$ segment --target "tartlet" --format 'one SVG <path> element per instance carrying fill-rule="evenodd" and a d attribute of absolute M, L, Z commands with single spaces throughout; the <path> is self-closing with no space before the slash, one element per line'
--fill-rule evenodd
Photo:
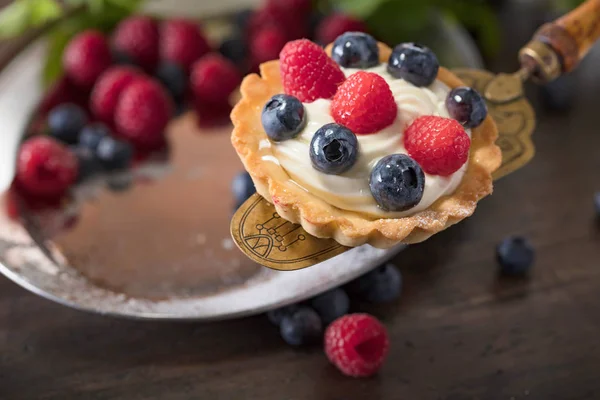
<path fill-rule="evenodd" d="M 339 208 L 312 194 L 294 181 L 281 166 L 270 147 L 264 145 L 267 136 L 261 122 L 261 112 L 265 104 L 272 96 L 283 92 L 279 61 L 275 60 L 260 65 L 260 76 L 252 73 L 244 79 L 241 86 L 241 99 L 230 114 L 233 124 L 232 143 L 245 167 L 251 176 L 259 194 L 274 205 L 280 216 L 289 221 L 300 224 L 309 234 L 322 238 L 332 238 L 343 245 L 352 247 L 367 244 L 381 248 L 387 248 L 399 243 L 418 243 L 471 215 L 474 211 L 479 200 L 493 192 L 492 173 L 501 165 L 501 151 L 495 144 L 497 129 L 491 117 L 487 116 L 479 126 L 471 129 L 471 145 L 466 170 L 458 186 L 452 194 L 441 197 L 424 210 L 398 218 L 386 218 Z M 464 85 L 459 78 L 441 66 L 436 78 L 452 89 Z M 380 62 L 387 62 L 392 50 L 386 45 L 378 42 Z M 327 54 L 331 54 L 331 44 L 326 48 Z"/>

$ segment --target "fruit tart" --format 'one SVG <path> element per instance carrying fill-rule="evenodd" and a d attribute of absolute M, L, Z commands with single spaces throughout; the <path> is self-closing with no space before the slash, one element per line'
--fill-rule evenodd
<path fill-rule="evenodd" d="M 320 238 L 332 238 L 346 246 L 370 245 L 385 248 L 401 242 L 410 243 L 420 242 L 471 215 L 478 201 L 492 192 L 492 172 L 501 165 L 501 151 L 495 144 L 497 129 L 480 94 L 463 84 L 455 75 L 440 66 L 434 52 L 415 43 L 402 43 L 391 49 L 365 33 L 351 32 L 342 35 L 325 49 L 305 39 L 289 42 L 280 53 L 280 59 L 261 64 L 260 75 L 253 74 L 246 77 L 241 86 L 241 99 L 230 115 L 233 123 L 232 143 L 254 182 L 258 193 L 274 205 L 281 217 L 301 225 L 309 233 Z"/>

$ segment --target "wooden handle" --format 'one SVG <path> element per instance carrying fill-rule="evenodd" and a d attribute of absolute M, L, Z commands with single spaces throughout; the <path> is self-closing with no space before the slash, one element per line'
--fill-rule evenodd
<path fill-rule="evenodd" d="M 590 48 L 600 36 L 600 0 L 588 0 L 569 13 L 553 22 L 545 24 L 538 30 L 534 36 L 534 40 L 540 41 L 551 47 L 559 56 L 563 73 L 568 72 L 575 68 L 581 60 L 586 55 Z"/>

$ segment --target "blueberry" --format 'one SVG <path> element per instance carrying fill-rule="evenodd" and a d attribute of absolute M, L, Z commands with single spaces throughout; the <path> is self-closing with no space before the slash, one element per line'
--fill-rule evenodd
<path fill-rule="evenodd" d="M 359 68 L 364 69 L 379 65 L 379 51 L 377 41 L 371 36 L 365 33 L 359 32 L 347 32 L 338 37 L 333 44 L 332 53 L 332 57 L 341 67 L 348 68 Z"/>
<path fill-rule="evenodd" d="M 51 136 L 67 144 L 73 144 L 77 143 L 79 133 L 87 122 L 87 117 L 85 111 L 80 107 L 74 104 L 68 103 L 58 105 L 58 106 L 51 110 L 48 116 L 48 125 Z"/>
<path fill-rule="evenodd" d="M 418 204 L 422 198 L 425 184 L 425 177 L 424 173 L 420 167 L 413 159 L 406 155 L 402 154 L 393 154 L 380 159 L 371 172 L 369 185 L 372 194 L 380 208 L 386 211 L 403 211 L 411 208 Z"/>
<path fill-rule="evenodd" d="M 219 51 L 222 55 L 230 60 L 236 64 L 240 70 L 245 63 L 247 55 L 246 42 L 239 36 L 233 36 L 224 40 L 219 47 Z"/>
<path fill-rule="evenodd" d="M 353 132 L 341 125 L 334 123 L 329 123 L 318 129 L 313 136 L 309 148 L 311 162 L 314 168 L 326 174 L 340 174 L 349 170 L 356 162 L 358 158 L 358 141 L 356 136 Z"/>
<path fill-rule="evenodd" d="M 437 76 L 439 65 L 437 57 L 429 48 L 413 43 L 404 43 L 396 46 L 393 50 L 388 62 L 387 70 L 394 77 L 403 79 L 418 87 L 428 86 L 433 83 Z"/>
<path fill-rule="evenodd" d="M 316 342 L 322 337 L 322 322 L 317 312 L 310 308 L 306 307 L 300 307 L 297 311 L 290 315 L 283 318 L 280 325 L 280 333 L 285 342 L 293 346 L 299 346 Z"/>
<path fill-rule="evenodd" d="M 311 306 L 319 315 L 324 325 L 328 325 L 335 320 L 349 312 L 350 304 L 349 298 L 345 291 L 339 287 L 317 296 L 311 300 Z"/>
<path fill-rule="evenodd" d="M 90 150 L 93 152 L 95 152 L 102 138 L 109 136 L 111 133 L 109 128 L 105 125 L 101 123 L 94 123 L 86 126 L 82 129 L 79 135 L 79 146 Z"/>
<path fill-rule="evenodd" d="M 279 94 L 272 97 L 265 105 L 262 112 L 261 121 L 267 135 L 272 141 L 282 141 L 291 139 L 298 135 L 303 128 L 306 122 L 304 106 L 297 98 L 289 95 Z"/>
<path fill-rule="evenodd" d="M 294 304 L 287 306 L 283 307 L 267 312 L 267 316 L 270 322 L 276 326 L 280 326 L 282 319 L 287 316 L 290 316 L 298 310 L 300 306 Z"/>
<path fill-rule="evenodd" d="M 111 171 L 125 169 L 130 166 L 133 156 L 133 148 L 129 143 L 118 140 L 111 137 L 103 137 L 100 141 L 97 147 L 96 154 L 97 158 L 105 169 Z"/>
<path fill-rule="evenodd" d="M 597 217 L 599 217 L 600 219 L 600 192 L 596 192 L 594 195 L 594 205 Z"/>
<path fill-rule="evenodd" d="M 519 236 L 511 236 L 506 238 L 498 244 L 496 251 L 496 256 L 501 268 L 501 272 L 506 275 L 522 275 L 528 272 L 534 261 L 535 252 L 533 247 L 526 238 Z"/>
<path fill-rule="evenodd" d="M 187 76 L 185 71 L 181 67 L 174 63 L 166 62 L 162 62 L 158 67 L 155 74 L 157 79 L 161 82 L 170 94 L 176 103 L 184 97 L 187 86 Z"/>
<path fill-rule="evenodd" d="M 376 268 L 357 279 L 357 280 L 350 285 L 360 298 L 369 302 L 378 303 L 382 303 L 389 302 L 399 297 L 402 285 L 402 278 L 398 269 L 393 265 L 388 263 Z"/>
<path fill-rule="evenodd" d="M 234 178 L 232 182 L 232 193 L 238 207 L 242 204 L 256 192 L 254 184 L 251 177 L 247 172 L 243 171 L 238 174 Z"/>
<path fill-rule="evenodd" d="M 94 153 L 88 148 L 72 146 L 71 150 L 77 158 L 78 162 L 78 168 L 77 183 L 80 183 L 94 176 L 102 171 L 102 166 L 99 162 Z"/>
<path fill-rule="evenodd" d="M 455 119 L 464 126 L 468 128 L 473 128 L 479 126 L 487 116 L 487 107 L 485 101 L 482 97 L 476 90 L 469 87 L 459 87 L 451 90 L 446 99 L 446 106 L 451 117 Z"/>

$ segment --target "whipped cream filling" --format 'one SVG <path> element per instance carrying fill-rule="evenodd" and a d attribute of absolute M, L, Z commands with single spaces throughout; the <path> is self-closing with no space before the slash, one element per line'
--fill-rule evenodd
<path fill-rule="evenodd" d="M 419 88 L 403 80 L 392 77 L 386 70 L 386 62 L 367 70 L 378 74 L 386 80 L 390 87 L 398 107 L 398 115 L 393 124 L 376 133 L 365 135 L 357 135 L 359 146 L 359 156 L 355 165 L 348 171 L 339 175 L 329 175 L 318 171 L 312 167 L 309 152 L 309 145 L 315 132 L 325 124 L 335 122 L 330 114 L 330 100 L 319 99 L 311 103 L 304 103 L 307 120 L 306 126 L 296 138 L 278 143 L 271 143 L 273 153 L 278 162 L 294 182 L 309 192 L 330 204 L 342 209 L 379 217 L 400 217 L 410 215 L 427 208 L 442 196 L 450 194 L 458 187 L 466 170 L 467 164 L 448 177 L 425 174 L 425 186 L 422 198 L 416 206 L 403 212 L 388 212 L 379 208 L 371 193 L 369 186 L 370 173 L 375 164 L 386 155 L 398 153 L 407 153 L 403 145 L 403 131 L 418 117 L 423 115 L 450 116 L 444 103 L 450 88 L 442 82 L 437 80 L 427 88 Z M 347 77 L 359 69 L 342 69 Z M 467 134 L 471 135 L 470 130 L 466 130 Z"/>

